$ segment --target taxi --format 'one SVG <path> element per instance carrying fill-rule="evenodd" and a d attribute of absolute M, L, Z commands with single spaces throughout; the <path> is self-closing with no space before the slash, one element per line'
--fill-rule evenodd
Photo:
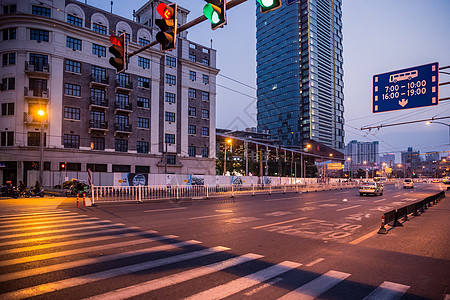
<path fill-rule="evenodd" d="M 359 188 L 360 197 L 361 196 L 365 195 L 363 194 L 370 195 L 368 194 L 375 195 L 383 195 L 383 184 L 379 182 L 369 181 L 364 181 L 366 182 L 362 182 Z"/>

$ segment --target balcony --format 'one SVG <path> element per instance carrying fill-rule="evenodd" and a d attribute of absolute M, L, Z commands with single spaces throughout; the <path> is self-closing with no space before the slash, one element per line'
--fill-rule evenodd
<path fill-rule="evenodd" d="M 96 85 L 106 87 L 109 85 L 109 78 L 108 76 L 92 75 L 91 73 L 90 78 L 91 87 L 93 85 Z"/>
<path fill-rule="evenodd" d="M 115 135 L 120 134 L 127 134 L 129 136 L 131 134 L 132 130 L 132 125 L 128 125 L 120 124 L 115 123 Z"/>
<path fill-rule="evenodd" d="M 32 75 L 44 75 L 49 76 L 49 66 L 48 64 L 38 63 L 27 62 L 29 61 L 25 62 L 25 73 Z"/>
<path fill-rule="evenodd" d="M 115 102 L 115 113 L 119 111 L 129 113 L 133 112 L 132 111 L 132 105 L 131 103 Z"/>
<path fill-rule="evenodd" d="M 94 97 L 89 97 L 90 102 L 89 109 L 96 108 L 107 109 L 108 107 L 108 103 L 109 103 L 108 99 L 102 99 Z"/>
<path fill-rule="evenodd" d="M 103 122 L 99 121 L 92 121 L 92 119 L 89 123 L 89 133 L 91 133 L 93 131 L 101 131 L 105 133 L 108 131 L 108 122 L 106 121 Z"/>
<path fill-rule="evenodd" d="M 24 87 L 24 95 L 25 99 L 32 100 L 44 100 L 48 101 L 49 99 L 48 90 L 45 88 L 32 88 Z"/>
<path fill-rule="evenodd" d="M 36 116 L 27 112 L 24 112 L 23 115 L 23 123 L 27 125 L 31 125 L 36 126 L 41 124 L 41 120 Z M 47 126 L 48 124 L 48 118 L 44 119 L 44 126 Z"/>
<path fill-rule="evenodd" d="M 131 92 L 133 88 L 133 82 L 125 80 L 117 80 L 115 81 L 116 89 L 117 91 L 118 89 L 127 91 Z"/>

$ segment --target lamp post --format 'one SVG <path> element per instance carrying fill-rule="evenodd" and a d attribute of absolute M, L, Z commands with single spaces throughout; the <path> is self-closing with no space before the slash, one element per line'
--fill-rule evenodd
<path fill-rule="evenodd" d="M 37 112 L 38 116 L 39 115 L 41 123 L 40 126 L 40 144 L 39 163 L 39 182 L 42 186 L 43 184 L 43 163 L 44 143 L 44 127 L 45 111 L 41 109 L 40 108 Z"/>
<path fill-rule="evenodd" d="M 227 160 L 226 155 L 227 151 L 226 149 L 227 143 L 231 145 L 232 140 L 231 139 L 227 139 L 229 140 L 226 140 L 224 150 L 224 169 L 223 174 L 225 177 L 226 173 L 226 162 Z"/>
<path fill-rule="evenodd" d="M 427 121 L 426 124 L 429 125 L 432 123 L 435 123 L 447 126 L 449 130 L 449 151 L 450 149 L 450 125 L 449 123 L 445 123 L 437 121 Z M 450 155 L 450 150 L 449 153 Z"/>
<path fill-rule="evenodd" d="M 351 180 L 352 176 L 352 167 L 351 163 L 352 165 L 351 157 L 348 157 L 347 160 L 349 163 L 349 177 Z"/>

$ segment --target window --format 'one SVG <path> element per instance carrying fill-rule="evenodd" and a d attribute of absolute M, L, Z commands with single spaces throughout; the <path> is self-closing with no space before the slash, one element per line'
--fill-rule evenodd
<path fill-rule="evenodd" d="M 202 157 L 207 158 L 209 155 L 209 148 L 207 147 L 203 147 L 202 150 Z"/>
<path fill-rule="evenodd" d="M 202 58 L 202 64 L 206 66 L 209 66 L 209 59 L 205 58 Z"/>
<path fill-rule="evenodd" d="M 127 94 L 116 93 L 116 104 L 117 104 L 122 108 L 129 105 L 129 95 Z"/>
<path fill-rule="evenodd" d="M 40 132 L 28 132 L 27 137 L 27 145 L 30 146 L 40 146 Z M 46 133 L 44 133 L 44 146 L 46 146 Z"/>
<path fill-rule="evenodd" d="M 194 146 L 188 146 L 188 156 L 191 157 L 195 157 L 196 155 L 196 147 Z"/>
<path fill-rule="evenodd" d="M 176 76 L 174 75 L 166 74 L 165 79 L 166 79 L 165 81 L 167 84 L 174 85 L 176 84 Z"/>
<path fill-rule="evenodd" d="M 202 91 L 202 101 L 204 101 L 209 102 L 210 98 L 208 97 L 210 96 L 209 92 Z"/>
<path fill-rule="evenodd" d="M 135 168 L 135 173 L 142 173 L 140 174 L 145 173 L 143 174 L 147 173 L 150 173 L 150 166 L 142 166 L 136 165 Z"/>
<path fill-rule="evenodd" d="M 87 167 L 87 169 L 89 169 L 93 172 L 107 172 L 107 164 L 89 164 L 88 162 Z M 91 148 L 92 150 L 92 147 Z"/>
<path fill-rule="evenodd" d="M 197 45 L 190 43 L 189 46 L 189 48 L 193 49 L 197 49 Z"/>
<path fill-rule="evenodd" d="M 165 142 L 171 144 L 175 144 L 175 134 L 167 134 L 166 132 L 165 137 Z"/>
<path fill-rule="evenodd" d="M 196 96 L 196 89 L 190 88 L 188 90 L 188 97 L 190 98 L 194 98 L 195 100 Z"/>
<path fill-rule="evenodd" d="M 65 134 L 64 135 L 64 148 L 71 148 L 78 149 L 80 145 L 80 137 L 79 135 Z"/>
<path fill-rule="evenodd" d="M 209 53 L 209 49 L 205 48 L 202 48 L 202 52 L 208 54 Z"/>
<path fill-rule="evenodd" d="M 139 45 L 141 46 L 145 46 L 149 44 L 150 42 L 150 41 L 144 38 L 139 38 Z"/>
<path fill-rule="evenodd" d="M 3 116 L 10 115 L 14 115 L 14 107 L 15 103 L 2 103 L 2 110 L 1 115 Z"/>
<path fill-rule="evenodd" d="M 137 141 L 137 153 L 145 153 L 145 154 L 149 152 L 149 143 L 145 141 Z"/>
<path fill-rule="evenodd" d="M 17 12 L 17 5 L 15 4 L 11 4 L 13 5 L 4 5 L 3 8 L 3 14 L 12 14 Z"/>
<path fill-rule="evenodd" d="M 176 59 L 175 57 L 167 56 L 166 57 L 166 65 L 173 67 L 176 67 Z"/>
<path fill-rule="evenodd" d="M 188 107 L 188 115 L 192 117 L 196 117 L 196 107 Z"/>
<path fill-rule="evenodd" d="M 188 128 L 188 134 L 191 135 L 196 135 L 196 126 L 194 125 L 189 125 Z"/>
<path fill-rule="evenodd" d="M 173 112 L 165 112 L 165 121 L 171 122 L 175 122 L 175 113 Z"/>
<path fill-rule="evenodd" d="M 93 128 L 103 129 L 107 129 L 107 124 L 105 121 L 105 112 L 95 111 L 90 111 L 90 127 Z"/>
<path fill-rule="evenodd" d="M 150 60 L 146 58 L 140 57 L 138 57 L 138 66 L 141 67 L 145 69 L 149 69 L 150 67 Z"/>
<path fill-rule="evenodd" d="M 209 110 L 203 109 L 202 110 L 202 119 L 209 119 Z"/>
<path fill-rule="evenodd" d="M 80 120 L 80 108 L 68 107 L 64 107 L 64 117 L 65 119 Z"/>
<path fill-rule="evenodd" d="M 99 45 L 95 44 L 92 44 L 92 54 L 102 57 L 106 57 L 106 47 L 104 46 Z"/>
<path fill-rule="evenodd" d="M 34 78 L 30 78 L 29 81 L 29 88 L 32 92 L 33 90 L 33 96 L 42 97 L 45 91 L 46 93 L 47 91 L 47 80 L 43 79 Z"/>
<path fill-rule="evenodd" d="M 15 78 L 4 78 L 2 79 L 1 90 L 15 90 Z"/>
<path fill-rule="evenodd" d="M 91 75 L 97 83 L 98 82 L 102 82 L 106 80 L 106 69 L 101 67 L 93 66 L 91 66 Z"/>
<path fill-rule="evenodd" d="M 196 55 L 194 54 L 189 54 L 189 60 L 194 61 L 192 62 L 196 62 Z"/>
<path fill-rule="evenodd" d="M 107 30 L 106 26 L 105 26 L 98 24 L 94 23 L 93 26 L 93 31 L 96 32 L 103 34 L 107 34 Z"/>
<path fill-rule="evenodd" d="M 139 87 L 150 88 L 150 82 L 149 78 L 145 78 L 145 77 L 138 76 L 138 85 Z"/>
<path fill-rule="evenodd" d="M 49 31 L 37 29 L 30 29 L 30 40 L 34 40 L 38 41 L 49 42 Z"/>
<path fill-rule="evenodd" d="M 15 40 L 16 38 L 16 28 L 8 28 L 3 30 L 3 40 Z M 48 31 L 47 33 L 47 42 L 48 40 Z M 30 34 L 30 40 L 31 38 L 32 40 L 31 36 Z M 33 30 L 32 28 L 31 30 Z"/>
<path fill-rule="evenodd" d="M 48 55 L 44 55 L 40 54 L 30 53 L 30 64 L 34 67 L 34 71 L 38 71 L 42 72 L 45 70 L 49 71 L 48 70 Z"/>
<path fill-rule="evenodd" d="M 77 17 L 73 15 L 68 14 L 67 17 L 67 22 L 76 26 L 81 27 L 82 27 L 82 19 Z"/>
<path fill-rule="evenodd" d="M 34 15 L 38 15 L 47 17 L 51 17 L 51 9 L 46 7 L 38 6 L 33 5 L 32 8 L 32 14 Z"/>
<path fill-rule="evenodd" d="M 115 141 L 115 151 L 118 152 L 127 152 L 128 150 L 128 142 L 127 140 L 117 139 Z"/>
<path fill-rule="evenodd" d="M 129 86 L 130 82 L 130 75 L 125 73 L 118 73 L 120 74 L 116 74 L 116 82 L 118 82 L 120 87 L 125 87 Z"/>
<path fill-rule="evenodd" d="M 209 136 L 209 128 L 207 127 L 202 127 L 202 136 Z"/>
<path fill-rule="evenodd" d="M 137 100 L 137 107 L 145 108 L 149 108 L 149 98 L 139 97 L 138 95 Z"/>
<path fill-rule="evenodd" d="M 82 50 L 82 41 L 79 39 L 78 39 L 71 37 L 67 37 L 66 40 L 66 47 L 71 48 L 75 50 Z"/>
<path fill-rule="evenodd" d="M 3 54 L 2 55 L 2 66 L 11 65 L 15 65 L 16 61 L 16 53 L 5 53 Z"/>
<path fill-rule="evenodd" d="M 131 167 L 130 165 L 117 165 L 113 164 L 112 167 L 112 172 L 126 173 L 130 173 Z"/>
<path fill-rule="evenodd" d="M 148 129 L 149 127 L 149 120 L 150 119 L 146 118 L 137 117 L 137 127 L 140 128 L 144 128 Z"/>
<path fill-rule="evenodd" d="M 5 132 L 1 132 L 1 139 L 0 146 L 14 146 L 14 132 L 12 131 L 7 131 Z"/>
<path fill-rule="evenodd" d="M 81 97 L 81 86 L 79 85 L 67 83 L 65 83 L 65 95 L 80 97 Z"/>
<path fill-rule="evenodd" d="M 189 79 L 192 81 L 196 81 L 196 72 L 194 71 L 189 71 Z"/>
<path fill-rule="evenodd" d="M 124 31 L 119 31 L 119 35 L 118 33 L 119 37 L 121 34 L 125 34 L 125 40 L 129 43 L 131 39 L 130 36 L 130 34 L 128 33 L 122 32 Z"/>
<path fill-rule="evenodd" d="M 204 75 L 203 73 L 202 77 L 203 79 L 202 80 L 204 84 L 209 84 L 209 76 L 208 75 Z"/>
<path fill-rule="evenodd" d="M 67 59 L 65 61 L 65 71 L 69 72 L 78 73 L 76 74 L 81 74 L 81 62 L 74 61 Z"/>
<path fill-rule="evenodd" d="M 176 155 L 170 154 L 171 155 L 167 155 L 167 164 L 170 165 L 175 165 L 176 163 Z"/>
<path fill-rule="evenodd" d="M 176 95 L 172 93 L 166 92 L 165 95 L 165 101 L 169 103 L 175 103 L 176 101 Z"/>
<path fill-rule="evenodd" d="M 99 103 L 102 101 L 104 101 L 106 97 L 106 91 L 104 90 L 93 88 L 91 88 L 90 93 L 90 95 L 91 99 Z"/>

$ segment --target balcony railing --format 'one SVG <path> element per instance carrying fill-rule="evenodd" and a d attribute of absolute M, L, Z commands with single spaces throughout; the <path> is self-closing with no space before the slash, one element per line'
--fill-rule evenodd
<path fill-rule="evenodd" d="M 35 97 L 44 98 L 48 98 L 48 91 L 45 87 L 45 89 L 41 88 L 37 88 L 31 89 L 33 88 L 24 87 L 24 96 L 27 97 Z"/>
<path fill-rule="evenodd" d="M 25 62 L 25 72 L 35 72 L 48 74 L 49 72 L 49 65 L 47 64 L 42 63 L 28 62 L 29 61 Z"/>
<path fill-rule="evenodd" d="M 132 131 L 132 125 L 128 125 L 120 124 L 115 123 L 115 131 L 118 132 L 122 132 L 131 133 Z"/>
<path fill-rule="evenodd" d="M 108 76 L 92 75 L 91 73 L 90 78 L 91 82 L 98 83 L 106 85 L 110 84 L 109 83 L 109 78 Z"/>
<path fill-rule="evenodd" d="M 118 80 L 114 81 L 116 82 L 116 87 L 121 88 L 132 90 L 133 88 L 133 82 L 124 80 Z"/>
<path fill-rule="evenodd" d="M 23 115 L 23 122 L 26 124 L 34 124 L 32 125 L 40 124 L 41 122 L 40 118 L 38 116 L 31 114 L 27 112 L 24 112 Z M 48 118 L 43 119 L 44 125 L 47 125 L 48 123 Z"/>
<path fill-rule="evenodd" d="M 99 121 L 94 121 L 90 120 L 89 124 L 89 128 L 92 129 L 107 130 L 108 128 L 108 122 L 106 121 L 103 122 Z"/>
<path fill-rule="evenodd" d="M 117 110 L 132 111 L 132 105 L 131 103 L 115 102 L 115 109 Z"/>
<path fill-rule="evenodd" d="M 108 107 L 108 99 L 103 99 L 94 97 L 90 97 L 90 105 L 102 107 Z"/>

